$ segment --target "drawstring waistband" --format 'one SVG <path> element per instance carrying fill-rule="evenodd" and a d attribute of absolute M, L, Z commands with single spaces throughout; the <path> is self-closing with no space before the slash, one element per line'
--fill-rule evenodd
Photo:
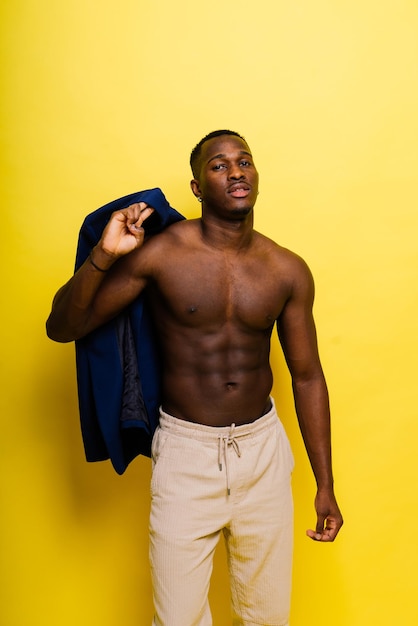
<path fill-rule="evenodd" d="M 234 435 L 235 423 L 230 426 L 230 432 L 226 435 L 219 435 L 218 440 L 218 464 L 220 472 L 223 468 L 222 461 L 222 452 L 224 457 L 225 463 L 225 467 L 227 487 L 227 494 L 230 495 L 230 487 L 228 465 L 228 448 L 231 447 L 233 448 L 238 457 L 241 457 L 241 452 L 237 440 Z"/>
<path fill-rule="evenodd" d="M 273 401 L 271 398 L 271 407 L 269 411 L 252 422 L 239 425 L 233 423 L 229 426 L 221 426 L 221 427 L 205 425 L 180 419 L 167 413 L 160 408 L 160 428 L 166 431 L 169 431 L 178 436 L 193 439 L 213 445 L 217 451 L 219 472 L 225 467 L 227 494 L 230 495 L 231 491 L 229 465 L 228 459 L 229 455 L 229 449 L 232 448 L 237 456 L 241 458 L 241 451 L 238 443 L 238 439 L 244 439 L 257 436 L 265 430 L 270 428 L 272 423 L 278 420 Z"/>

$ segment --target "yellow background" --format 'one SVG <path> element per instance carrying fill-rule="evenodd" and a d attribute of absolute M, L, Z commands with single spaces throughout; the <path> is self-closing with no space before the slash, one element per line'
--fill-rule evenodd
<path fill-rule="evenodd" d="M 109 463 L 86 464 L 78 424 L 73 345 L 56 345 L 45 338 L 44 325 L 55 290 L 71 275 L 78 229 L 85 215 L 108 201 L 139 189 L 161 186 L 173 205 L 189 217 L 197 216 L 199 208 L 189 189 L 188 153 L 202 135 L 225 126 L 244 134 L 253 150 L 261 180 L 255 227 L 305 257 L 315 275 L 317 288 L 316 316 L 321 352 L 331 394 L 336 487 L 346 523 L 335 545 L 318 545 L 305 538 L 305 529 L 313 525 L 314 485 L 295 420 L 288 377 L 276 341 L 272 355 L 276 376 L 274 394 L 298 460 L 294 478 L 296 529 L 292 626 L 367 626 L 418 623 L 417 369 L 418 17 L 417 0 L 270 0 L 198 3 L 187 0 L 75 0 L 65 3 L 42 0 L 13 0 L 0 8 L 2 68 L 1 349 L 1 540 L 0 622 L 6 626 L 149 626 L 152 612 L 147 561 L 148 459 L 138 458 L 123 477 L 116 476 Z M 221 548 L 217 553 L 211 595 L 215 626 L 229 625 L 227 577 Z"/>

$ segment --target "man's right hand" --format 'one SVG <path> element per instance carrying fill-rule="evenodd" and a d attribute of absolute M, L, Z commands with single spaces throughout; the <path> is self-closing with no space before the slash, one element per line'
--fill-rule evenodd
<path fill-rule="evenodd" d="M 66 342 L 82 337 L 109 319 L 125 306 L 137 295 L 128 290 L 119 290 L 118 298 L 109 297 L 94 309 L 93 304 L 97 296 L 98 291 L 104 282 L 105 274 L 117 259 L 142 246 L 144 239 L 143 223 L 155 210 L 143 202 L 139 202 L 119 211 L 113 213 L 99 242 L 92 251 L 90 256 L 74 275 L 57 293 L 54 299 L 51 313 L 47 321 L 47 332 L 49 337 L 55 341 Z"/>
<path fill-rule="evenodd" d="M 131 205 L 125 209 L 113 213 L 109 221 L 95 250 L 99 250 L 112 261 L 131 252 L 140 247 L 143 243 L 145 234 L 142 225 L 145 220 L 154 212 L 153 208 L 149 206 L 144 202 L 140 202 Z M 102 255 L 100 255 L 102 263 L 106 263 Z"/>

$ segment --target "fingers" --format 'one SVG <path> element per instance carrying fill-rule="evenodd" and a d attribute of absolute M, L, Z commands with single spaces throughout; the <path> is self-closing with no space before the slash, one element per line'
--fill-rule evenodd
<path fill-rule="evenodd" d="M 315 531 L 310 529 L 306 531 L 307 536 L 314 541 L 319 541 L 323 543 L 334 541 L 343 523 L 343 519 L 333 493 L 323 494 L 325 493 L 318 493 L 315 502 L 315 506 L 317 513 L 317 519 Z"/>
<path fill-rule="evenodd" d="M 315 531 L 310 529 L 306 531 L 307 536 L 314 540 L 315 541 L 324 541 L 324 530 L 325 532 L 324 526 L 326 519 L 322 516 L 318 516 L 316 527 Z"/>
<path fill-rule="evenodd" d="M 154 212 L 154 209 L 144 202 L 140 202 L 131 205 L 123 209 L 113 213 L 101 237 L 101 246 L 107 253 L 117 257 L 122 256 L 141 246 L 144 240 L 145 236 L 143 225 L 144 221 Z"/>
<path fill-rule="evenodd" d="M 317 524 L 315 531 L 310 529 L 306 531 L 306 535 L 313 540 L 319 542 L 333 542 L 335 539 L 343 523 L 342 518 L 331 515 L 324 519 L 319 516 Z"/>
<path fill-rule="evenodd" d="M 135 235 L 143 230 L 142 225 L 145 220 L 154 212 L 153 208 L 149 206 L 144 202 L 140 202 L 129 206 L 121 212 L 126 220 L 126 226 L 131 233 Z"/>
<path fill-rule="evenodd" d="M 307 530 L 306 533 L 310 538 L 316 541 L 321 541 L 323 537 L 324 529 L 324 525 L 326 521 L 326 520 L 325 516 L 318 514 L 316 527 L 315 531 L 311 530 Z"/>
<path fill-rule="evenodd" d="M 306 530 L 306 535 L 313 540 L 319 542 L 333 542 L 338 532 L 338 529 L 324 528 L 321 532 L 310 530 Z"/>
<path fill-rule="evenodd" d="M 310 538 L 315 541 L 320 541 L 322 537 L 322 533 L 319 533 L 310 529 L 309 528 L 306 532 L 306 535 Z"/>
<path fill-rule="evenodd" d="M 343 519 L 334 494 L 333 489 L 322 489 L 317 492 L 315 500 L 315 507 L 317 515 L 317 521 L 315 530 L 310 529 L 306 531 L 307 536 L 313 540 L 319 542 L 333 542 L 343 524 Z"/>

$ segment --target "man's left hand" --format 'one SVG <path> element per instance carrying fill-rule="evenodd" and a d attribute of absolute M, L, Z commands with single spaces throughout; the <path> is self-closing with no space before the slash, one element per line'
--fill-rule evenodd
<path fill-rule="evenodd" d="M 315 507 L 317 514 L 317 523 L 315 531 L 310 529 L 306 531 L 307 536 L 315 541 L 322 542 L 333 542 L 343 524 L 343 519 L 332 490 L 328 490 L 324 491 L 318 490 L 315 500 Z"/>

